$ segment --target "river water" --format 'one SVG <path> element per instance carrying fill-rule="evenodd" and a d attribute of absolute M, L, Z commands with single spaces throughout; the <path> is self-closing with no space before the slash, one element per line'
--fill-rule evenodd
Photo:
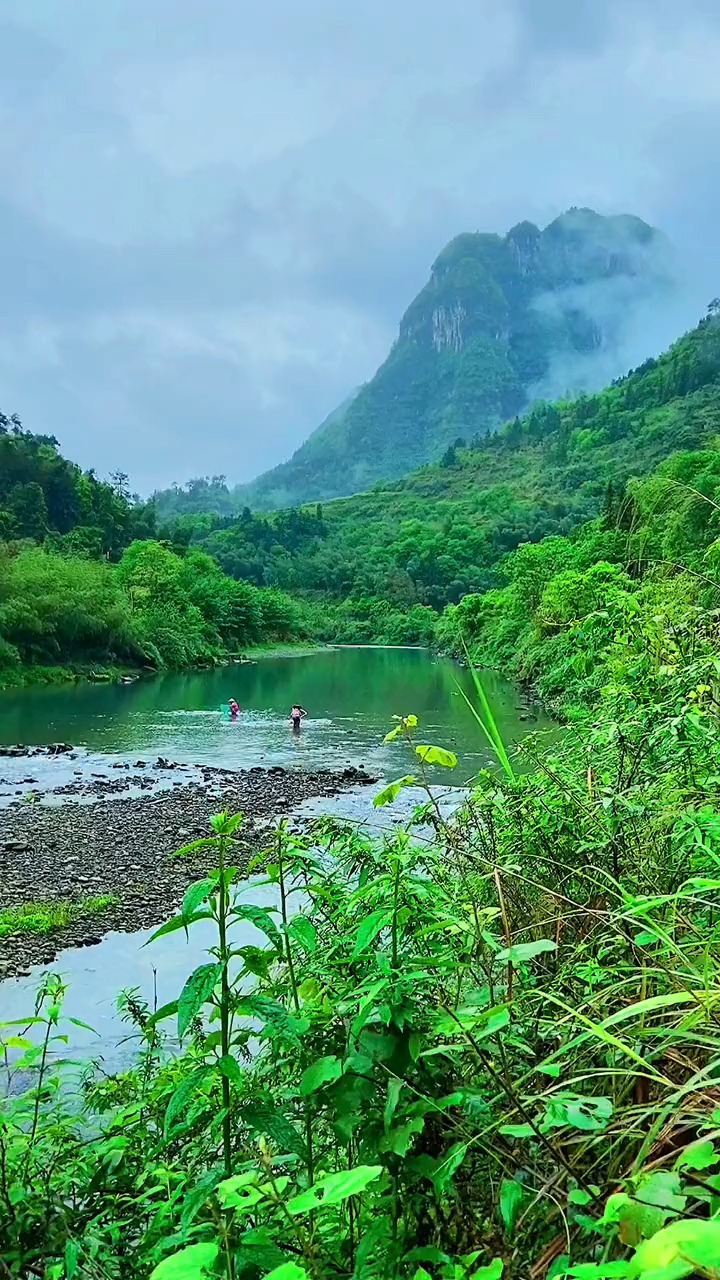
<path fill-rule="evenodd" d="M 493 760 L 487 745 L 457 687 L 457 682 L 473 697 L 471 674 L 449 660 L 418 649 L 332 648 L 298 656 L 262 658 L 252 663 L 198 672 L 158 676 L 127 685 L 88 684 L 34 689 L 0 695 L 0 744 L 24 743 L 28 746 L 63 741 L 129 759 L 159 755 L 187 763 L 202 763 L 240 769 L 258 765 L 338 768 L 349 762 L 386 777 L 405 770 L 410 757 L 404 744 L 382 745 L 393 715 L 413 713 L 419 717 L 419 741 L 439 744 L 457 753 L 460 762 L 452 781 L 461 784 Z M 482 678 L 503 738 L 509 746 L 528 731 L 549 725 L 535 708 L 526 707 L 515 685 L 488 671 Z M 298 700 L 309 712 L 300 734 L 293 735 L 288 724 L 289 707 Z M 238 721 L 228 722 L 218 709 L 234 696 L 243 709 Z"/>
<path fill-rule="evenodd" d="M 188 764 L 201 763 L 233 768 L 279 765 L 312 769 L 361 765 L 385 779 L 409 772 L 413 766 L 412 750 L 403 742 L 382 743 L 394 715 L 414 713 L 419 718 L 418 741 L 440 745 L 458 754 L 458 769 L 435 780 L 460 786 L 495 760 L 457 685 L 473 696 L 472 676 L 449 660 L 413 649 L 341 648 L 291 656 L 262 658 L 256 662 L 202 672 L 146 678 L 130 685 L 83 684 L 0 695 L 0 744 L 41 745 L 61 740 L 86 749 L 95 761 L 100 751 L 120 760 L 161 756 Z M 211 938 L 196 932 L 189 947 L 174 934 L 146 948 L 149 931 L 136 934 L 107 934 L 97 946 L 61 952 L 51 968 L 68 980 L 67 1012 L 93 1025 L 96 1035 L 73 1027 L 69 1053 L 102 1056 L 106 1070 L 121 1063 L 132 1051 L 132 1045 L 121 1045 L 126 1031 L 116 1011 L 116 996 L 121 988 L 135 988 L 145 999 L 163 1004 L 175 996 Z M 487 671 L 482 682 L 508 749 L 530 730 L 552 730 L 552 725 L 511 683 Z M 315 804 L 315 812 L 331 812 L 367 825 L 386 826 L 407 812 L 418 798 L 410 794 L 394 809 L 372 810 L 372 789 L 364 788 Z M 0 1021 L 30 1014 L 40 969 L 26 977 L 0 983 Z M 293 734 L 288 723 L 289 707 L 298 700 L 309 712 L 300 734 Z M 263 904 L 273 899 L 270 890 L 247 881 L 242 897 Z M 42 785 L 42 759 L 1 762 L 37 776 Z M 232 695 L 243 710 L 237 722 L 226 721 L 219 709 Z M 239 943 L 264 941 L 248 924 Z"/>

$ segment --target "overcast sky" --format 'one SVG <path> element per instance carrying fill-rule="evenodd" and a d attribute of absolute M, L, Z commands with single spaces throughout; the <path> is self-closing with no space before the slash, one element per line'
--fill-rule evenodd
<path fill-rule="evenodd" d="M 281 460 L 385 357 L 401 316 L 445 241 L 462 230 L 504 230 L 523 217 L 544 224 L 570 204 L 638 214 L 662 227 L 688 258 L 700 293 L 719 294 L 720 2 L 711 0 L 305 0 L 0 0 L 0 407 L 34 430 L 56 433 L 66 453 L 103 474 L 121 466 L 139 491 L 219 471 L 238 482 Z M 690 322 L 697 295 L 657 332 L 659 343 Z"/>

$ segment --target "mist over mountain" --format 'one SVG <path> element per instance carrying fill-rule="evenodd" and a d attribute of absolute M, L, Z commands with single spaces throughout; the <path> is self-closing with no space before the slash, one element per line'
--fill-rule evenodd
<path fill-rule="evenodd" d="M 671 247 L 662 233 L 630 214 L 606 218 L 589 209 L 572 208 L 541 230 L 531 222 L 521 222 L 504 235 L 473 232 L 458 235 L 442 251 L 432 266 L 429 281 L 406 310 L 390 354 L 372 379 L 325 420 L 289 460 L 235 491 L 235 500 L 264 510 L 353 493 L 382 480 L 394 479 L 425 462 L 436 460 L 456 441 L 479 437 L 525 410 L 534 399 L 573 396 L 599 388 L 657 349 L 653 344 L 656 314 L 672 304 L 675 294 Z"/>

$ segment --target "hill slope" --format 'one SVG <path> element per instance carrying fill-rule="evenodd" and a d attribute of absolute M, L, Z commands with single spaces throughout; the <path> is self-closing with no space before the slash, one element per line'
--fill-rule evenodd
<path fill-rule="evenodd" d="M 380 605 L 406 611 L 417 605 L 439 609 L 470 592 L 485 590 L 503 582 L 502 559 L 522 542 L 536 542 L 549 534 L 571 534 L 580 524 L 604 512 L 609 520 L 632 520 L 632 477 L 644 477 L 676 451 L 717 449 L 720 432 L 720 320 L 709 317 L 657 360 L 652 359 L 602 392 L 576 400 L 536 406 L 527 416 L 467 448 L 450 450 L 441 463 L 428 464 L 403 479 L 350 498 L 263 518 L 247 511 L 241 518 L 187 517 L 166 528 L 166 536 L 198 543 L 216 557 L 226 572 L 338 602 L 357 620 Z M 367 626 L 338 638 L 374 638 L 372 619 Z"/>
<path fill-rule="evenodd" d="M 474 438 L 519 413 L 535 395 L 569 394 L 599 386 L 622 370 L 627 328 L 639 306 L 670 284 L 665 269 L 667 244 L 661 234 L 634 216 L 603 217 L 588 209 L 572 209 L 541 230 L 529 222 L 520 223 L 505 235 L 467 233 L 453 239 L 434 262 L 429 282 L 411 304 L 401 321 L 398 339 L 377 374 L 351 400 L 333 413 L 288 461 L 236 491 L 237 500 L 263 510 L 360 491 L 379 479 L 394 479 L 422 463 L 438 458 L 458 437 Z"/>

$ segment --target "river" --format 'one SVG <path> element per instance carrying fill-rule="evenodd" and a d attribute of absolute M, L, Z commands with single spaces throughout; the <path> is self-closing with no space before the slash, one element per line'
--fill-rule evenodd
<path fill-rule="evenodd" d="M 361 765 L 385 779 L 412 769 L 412 752 L 405 742 L 382 743 L 394 715 L 414 713 L 419 718 L 418 741 L 442 745 L 458 754 L 458 769 L 435 778 L 459 786 L 495 760 L 457 685 L 473 696 L 472 676 L 449 660 L 413 649 L 339 648 L 288 656 L 260 658 L 257 662 L 199 672 L 142 679 L 131 685 L 87 684 L 26 690 L 0 696 L 0 744 L 41 745 L 62 740 L 87 749 L 93 766 L 99 753 L 126 760 L 157 755 L 188 764 L 206 764 L 234 769 L 278 765 L 311 769 Z M 197 934 L 189 947 L 172 935 L 146 949 L 149 930 L 134 934 L 109 933 L 95 946 L 61 952 L 52 967 L 68 979 L 67 1011 L 94 1026 L 96 1036 L 73 1028 L 70 1050 L 83 1057 L 100 1053 L 107 1069 L 121 1062 L 132 1048 L 118 1048 L 127 1029 L 120 1023 L 114 1002 L 120 988 L 137 988 L 145 998 L 163 1003 L 175 996 L 211 935 Z M 482 681 L 507 748 L 531 730 L 552 730 L 552 723 L 511 684 L 494 673 L 484 672 Z M 397 810 L 372 810 L 367 787 L 329 800 L 314 802 L 314 812 L 331 812 L 370 824 L 394 820 Z M 29 976 L 0 983 L 0 1019 L 15 1018 L 30 1012 L 41 970 L 36 968 Z M 300 734 L 290 732 L 287 713 L 295 700 L 309 710 Z M 227 721 L 218 709 L 233 695 L 243 710 L 237 722 Z M 243 896 L 249 901 L 268 902 L 269 889 L 247 881 Z M 249 924 L 241 941 L 263 942 Z M 31 770 L 42 779 L 42 761 L 33 757 Z M 18 771 L 27 770 L 26 762 L 17 761 Z"/>
<path fill-rule="evenodd" d="M 157 754 L 185 763 L 201 763 L 233 768 L 280 765 L 317 768 L 364 764 L 369 771 L 390 777 L 409 761 L 403 744 L 382 745 L 394 715 L 414 713 L 419 719 L 419 741 L 439 744 L 457 753 L 459 764 L 452 781 L 463 783 L 494 759 L 456 684 L 473 697 L 472 675 L 449 660 L 420 649 L 333 648 L 292 656 L 262 658 L 256 662 L 204 671 L 157 676 L 128 684 L 82 684 L 24 690 L 0 695 L 0 744 L 38 745 L 63 741 L 123 757 Z M 529 730 L 549 726 L 536 707 L 529 707 L 515 686 L 490 671 L 482 678 L 502 736 L 509 746 Z M 309 712 L 300 734 L 291 734 L 288 722 L 289 707 L 298 700 Z M 230 723 L 218 711 L 233 696 L 244 710 L 238 720 Z"/>

